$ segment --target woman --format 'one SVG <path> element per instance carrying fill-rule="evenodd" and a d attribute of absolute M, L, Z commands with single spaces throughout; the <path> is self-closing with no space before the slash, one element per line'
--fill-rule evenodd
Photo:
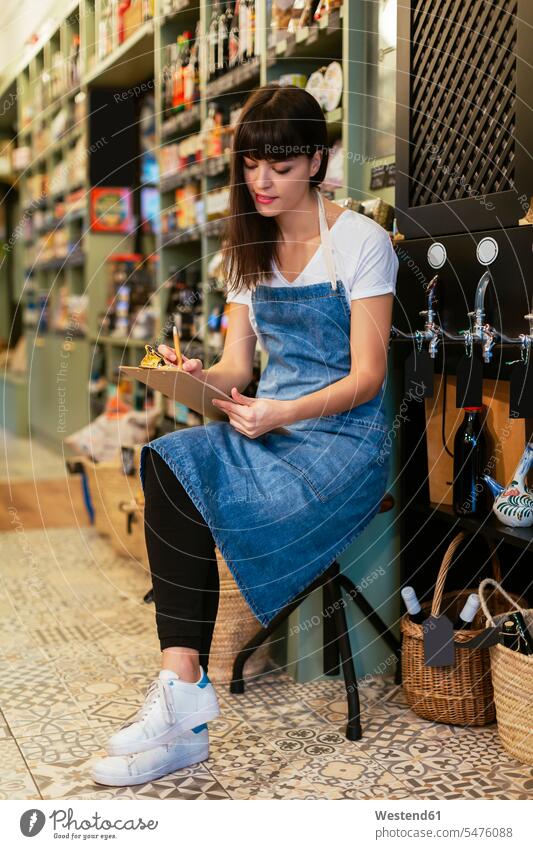
<path fill-rule="evenodd" d="M 379 509 L 388 477 L 388 458 L 382 449 L 388 427 L 382 405 L 393 300 L 398 262 L 387 233 L 371 219 L 322 199 L 317 188 L 324 179 L 328 158 L 327 129 L 321 108 L 311 95 L 298 87 L 270 84 L 255 91 L 244 106 L 235 131 L 231 161 L 230 200 L 225 256 L 230 312 L 224 349 L 220 362 L 205 371 L 200 360 L 184 358 L 184 370 L 223 389 L 233 400 L 213 402 L 227 413 L 229 420 L 178 430 L 142 447 L 140 473 L 145 495 L 145 534 L 153 583 L 157 629 L 162 651 L 162 668 L 135 717 L 108 740 L 108 756 L 94 765 L 93 779 L 104 784 L 137 784 L 208 758 L 208 722 L 220 713 L 215 692 L 206 672 L 218 601 L 217 544 L 253 613 L 265 627 L 290 600 L 317 578 L 364 528 Z M 251 380 L 256 341 L 269 353 L 255 399 L 241 394 Z M 172 348 L 158 347 L 168 363 L 176 363 Z"/>

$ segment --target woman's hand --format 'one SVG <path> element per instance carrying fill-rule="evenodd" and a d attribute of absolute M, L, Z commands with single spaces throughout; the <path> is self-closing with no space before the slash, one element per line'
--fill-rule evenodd
<path fill-rule="evenodd" d="M 188 358 L 182 354 L 183 370 L 191 374 L 198 379 L 203 379 L 204 375 L 203 370 L 203 365 L 201 360 L 197 358 Z M 174 348 L 161 344 L 156 350 L 165 360 L 168 365 L 177 365 L 177 356 Z"/>
<path fill-rule="evenodd" d="M 215 399 L 211 402 L 228 414 L 230 423 L 240 432 L 251 438 L 255 438 L 277 427 L 291 423 L 290 412 L 290 401 L 282 401 L 265 398 L 250 398 L 239 393 L 235 386 L 231 391 L 233 402 Z"/>

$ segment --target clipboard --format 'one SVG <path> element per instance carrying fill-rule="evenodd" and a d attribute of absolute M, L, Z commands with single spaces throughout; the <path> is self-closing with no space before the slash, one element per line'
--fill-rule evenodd
<path fill-rule="evenodd" d="M 181 404 L 208 418 L 220 421 L 229 421 L 226 412 L 212 404 L 212 399 L 216 398 L 233 402 L 235 400 L 218 388 L 176 367 L 170 366 L 155 368 L 144 368 L 129 366 L 119 366 L 120 370 L 128 377 L 139 381 Z M 290 435 L 290 431 L 283 427 L 279 427 L 267 432 Z"/>

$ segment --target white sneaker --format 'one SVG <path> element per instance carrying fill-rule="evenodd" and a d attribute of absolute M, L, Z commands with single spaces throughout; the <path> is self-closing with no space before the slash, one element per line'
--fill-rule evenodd
<path fill-rule="evenodd" d="M 147 751 L 121 756 L 104 757 L 94 762 L 91 768 L 91 777 L 96 783 L 115 786 L 122 786 L 146 783 L 183 768 L 207 759 L 209 754 L 208 725 L 204 723 L 182 734 L 171 743 L 158 746 Z"/>
<path fill-rule="evenodd" d="M 109 738 L 106 748 L 109 755 L 118 756 L 145 752 L 158 746 L 173 742 L 181 734 L 213 719 L 221 713 L 213 685 L 201 666 L 200 679 L 195 683 L 183 681 L 175 672 L 165 669 L 160 671 L 158 678 L 151 683 L 143 705 L 132 718 L 125 723 L 120 730 Z"/>

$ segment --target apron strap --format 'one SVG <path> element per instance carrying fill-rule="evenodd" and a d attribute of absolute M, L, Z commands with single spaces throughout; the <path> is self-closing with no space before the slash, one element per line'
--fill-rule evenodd
<path fill-rule="evenodd" d="M 316 189 L 319 211 L 319 217 L 321 240 L 322 245 L 324 249 L 324 254 L 330 280 L 335 291 L 337 288 L 337 281 L 334 257 L 332 247 L 330 232 L 327 223 L 323 198 L 319 190 Z"/>

